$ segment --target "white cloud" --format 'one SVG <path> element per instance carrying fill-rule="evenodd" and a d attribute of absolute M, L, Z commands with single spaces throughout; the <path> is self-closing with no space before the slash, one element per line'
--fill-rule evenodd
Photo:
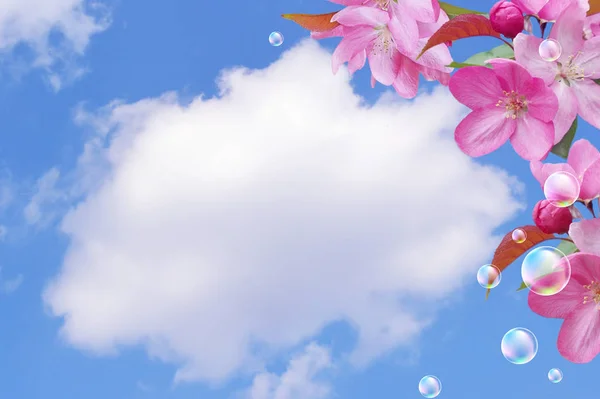
<path fill-rule="evenodd" d="M 263 70 L 234 69 L 220 76 L 221 98 L 199 98 L 181 105 L 173 94 L 132 104 L 113 103 L 91 119 L 100 132 L 88 145 L 74 174 L 90 194 L 63 219 L 62 229 L 71 241 L 60 273 L 45 292 L 45 300 L 53 315 L 64 317 L 62 336 L 73 346 L 100 354 L 116 353 L 123 346 L 143 344 L 151 356 L 179 365 L 176 380 L 222 381 L 240 372 L 254 372 L 273 357 L 318 335 L 325 325 L 345 320 L 359 335 L 350 360 L 361 367 L 379 356 L 404 345 L 412 344 L 421 330 L 433 320 L 432 305 L 472 279 L 479 265 L 486 262 L 498 239 L 492 231 L 522 207 L 513 196 L 514 181 L 503 172 L 474 163 L 457 149 L 451 132 L 465 111 L 444 88 L 422 95 L 413 102 L 383 102 L 369 107 L 353 92 L 347 74 L 331 75 L 330 54 L 310 40 L 283 54 L 280 60 Z"/>
<path fill-rule="evenodd" d="M 6 55 L 19 45 L 26 45 L 33 53 L 33 66 L 45 68 L 49 71 L 48 81 L 55 89 L 59 89 L 64 79 L 73 79 L 81 75 L 82 69 L 73 64 L 73 58 L 82 55 L 87 47 L 91 36 L 106 29 L 109 24 L 108 13 L 106 7 L 102 3 L 90 0 L 2 0 L 0 4 L 0 52 Z"/>
<path fill-rule="evenodd" d="M 24 279 L 24 276 L 20 274 L 15 277 L 11 279 L 7 279 L 3 278 L 2 273 L 2 268 L 0 268 L 0 293 L 7 295 L 14 293 L 21 285 Z"/>
<path fill-rule="evenodd" d="M 255 376 L 251 387 L 247 396 L 248 399 L 324 399 L 330 396 L 331 391 L 331 387 L 323 381 L 319 381 L 319 377 L 322 372 L 332 367 L 332 360 L 329 352 L 327 349 L 313 343 L 307 346 L 302 354 L 297 355 L 291 359 L 287 368 L 280 376 L 266 371 Z"/>
<path fill-rule="evenodd" d="M 60 177 L 59 169 L 53 168 L 40 177 L 36 183 L 35 188 L 35 192 L 29 202 L 24 208 L 23 212 L 26 222 L 31 225 L 36 225 L 41 228 L 54 219 L 55 215 L 53 208 L 54 205 L 64 199 L 66 194 L 56 187 Z"/>

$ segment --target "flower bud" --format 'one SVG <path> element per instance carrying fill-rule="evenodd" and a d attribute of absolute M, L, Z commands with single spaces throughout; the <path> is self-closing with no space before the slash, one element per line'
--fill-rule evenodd
<path fill-rule="evenodd" d="M 515 38 L 524 28 L 525 22 L 523 14 L 520 8 L 513 3 L 506 1 L 499 1 L 490 9 L 490 21 L 493 29 L 498 32 L 509 38 Z"/>
<path fill-rule="evenodd" d="M 549 202 L 548 200 L 542 200 L 537 203 L 533 211 L 533 220 L 538 228 L 545 233 L 550 234 L 563 234 L 568 232 L 571 222 L 572 224 L 573 217 L 568 207 L 557 207 Z"/>

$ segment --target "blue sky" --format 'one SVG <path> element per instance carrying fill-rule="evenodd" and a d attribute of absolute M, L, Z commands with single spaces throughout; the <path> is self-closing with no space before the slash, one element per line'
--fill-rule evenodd
<path fill-rule="evenodd" d="M 178 0 L 167 3 L 137 0 L 105 2 L 103 9 L 72 11 L 82 1 L 44 1 L 57 29 L 25 29 L 42 26 L 35 5 L 9 9 L 23 29 L 8 41 L 3 37 L 0 97 L 1 224 L 6 230 L 1 250 L 0 343 L 0 396 L 17 399 L 243 398 L 259 399 L 364 398 L 417 398 L 419 378 L 432 373 L 443 381 L 442 399 L 587 397 L 595 393 L 596 361 L 586 365 L 572 365 L 557 354 L 556 341 L 560 321 L 544 319 L 528 310 L 525 292 L 514 293 L 520 283 L 519 262 L 509 268 L 487 302 L 475 279 L 478 267 L 490 261 L 497 238 L 517 226 L 531 223 L 531 210 L 543 194 L 526 163 L 507 147 L 472 163 L 452 144 L 452 130 L 465 112 L 445 91 L 429 83 L 414 103 L 396 100 L 380 86 L 370 89 L 368 70 L 359 71 L 349 85 L 343 76 L 330 76 L 327 51 L 333 51 L 336 39 L 322 41 L 321 49 L 307 40 L 307 32 L 279 16 L 288 12 L 320 13 L 337 10 L 337 5 L 319 0 L 266 1 L 222 3 Z M 502 335 L 513 327 L 528 327 L 539 339 L 539 355 L 528 365 L 509 364 L 499 351 Z M 496 45 L 492 39 L 470 39 L 451 48 L 456 61 Z M 597 132 L 582 122 L 578 134 L 598 146 Z M 551 385 L 546 375 L 553 366 L 564 370 L 564 382 Z M 276 29 L 286 37 L 282 47 L 270 47 L 267 35 Z M 484 11 L 494 3 L 461 0 L 457 5 Z M 222 75 L 222 71 L 242 66 L 250 71 Z M 370 106 L 361 110 L 350 88 Z M 219 76 L 228 88 L 219 100 Z M 260 395 L 261 382 L 272 388 Z"/>

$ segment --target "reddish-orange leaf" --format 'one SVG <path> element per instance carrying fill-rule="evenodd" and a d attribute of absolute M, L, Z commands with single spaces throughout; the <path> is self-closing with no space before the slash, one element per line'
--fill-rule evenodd
<path fill-rule="evenodd" d="M 587 14 L 589 16 L 595 14 L 600 13 L 600 0 L 589 0 L 589 4 L 590 8 Z"/>
<path fill-rule="evenodd" d="M 331 22 L 331 18 L 338 12 L 331 12 L 333 13 L 321 14 L 283 14 L 282 17 L 286 19 L 290 20 L 296 23 L 302 27 L 313 32 L 325 32 L 330 30 L 338 26 L 340 24 L 337 22 Z"/>
<path fill-rule="evenodd" d="M 444 24 L 432 35 L 419 55 L 419 57 L 429 49 L 437 45 L 469 37 L 484 36 L 490 36 L 500 38 L 500 34 L 493 29 L 488 18 L 482 15 L 470 14 L 465 14 L 457 16 Z"/>
<path fill-rule="evenodd" d="M 505 235 L 495 252 L 491 264 L 497 267 L 502 272 L 519 257 L 536 245 L 547 240 L 556 239 L 555 235 L 542 232 L 537 226 L 528 225 L 518 228 L 526 232 L 526 241 L 517 244 L 512 238 L 512 231 Z M 487 289 L 486 298 L 491 290 Z"/>

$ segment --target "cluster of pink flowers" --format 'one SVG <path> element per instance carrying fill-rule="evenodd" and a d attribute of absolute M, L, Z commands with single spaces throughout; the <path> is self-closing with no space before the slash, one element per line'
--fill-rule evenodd
<path fill-rule="evenodd" d="M 412 98 L 417 95 L 420 73 L 427 80 L 448 84 L 452 69 L 446 66 L 453 61 L 447 45 L 443 43 L 433 48 L 417 60 L 419 53 L 431 36 L 435 32 L 449 19 L 436 0 L 332 0 L 332 2 L 347 6 L 333 17 L 332 21 L 339 23 L 339 27 L 327 32 L 313 32 L 311 36 L 318 39 L 340 35 L 342 39 L 333 54 L 333 72 L 336 73 L 342 64 L 348 63 L 349 73 L 362 69 L 368 60 L 372 76 L 372 86 L 377 82 L 387 86 L 393 86 L 399 95 L 405 98 Z"/>
<path fill-rule="evenodd" d="M 489 59 L 482 65 L 455 64 L 459 69 L 451 76 L 452 59 L 449 50 L 451 43 L 433 39 L 440 28 L 452 22 L 437 0 L 330 0 L 346 6 L 332 17 L 335 28 L 325 32 L 311 32 L 314 38 L 343 37 L 333 55 L 334 74 L 346 62 L 351 73 L 363 68 L 368 61 L 372 76 L 372 82 L 394 87 L 400 96 L 407 98 L 416 97 L 420 75 L 448 86 L 454 98 L 472 110 L 456 127 L 455 140 L 462 151 L 473 158 L 489 154 L 509 142 L 519 156 L 530 163 L 531 171 L 543 187 L 550 174 L 567 171 L 578 179 L 580 188 L 578 201 L 590 210 L 595 219 L 585 220 L 575 206 L 557 207 L 547 200 L 538 201 L 533 212 L 533 219 L 539 230 L 547 234 L 568 234 L 577 249 L 561 261 L 571 263 L 571 280 L 562 291 L 553 296 L 540 296 L 530 290 L 529 305 L 533 311 L 545 317 L 565 319 L 558 338 L 558 350 L 568 360 L 579 363 L 589 362 L 600 353 L 600 219 L 595 218 L 593 200 L 600 198 L 600 152 L 588 140 L 579 139 L 571 145 L 572 137 L 562 144 L 567 133 L 571 133 L 578 117 L 600 129 L 600 12 L 589 16 L 590 0 L 525 0 L 499 1 L 490 9 L 488 23 L 496 37 L 504 36 L 505 43 L 512 48 L 514 57 Z M 555 147 L 566 145 L 566 163 L 552 164 L 543 162 Z M 551 40 L 561 51 L 554 57 L 542 57 L 540 47 L 544 40 Z M 533 34 L 532 19 L 540 24 L 541 38 Z M 551 32 L 544 38 L 545 31 L 549 28 Z M 447 40 L 458 40 L 465 35 Z"/>

